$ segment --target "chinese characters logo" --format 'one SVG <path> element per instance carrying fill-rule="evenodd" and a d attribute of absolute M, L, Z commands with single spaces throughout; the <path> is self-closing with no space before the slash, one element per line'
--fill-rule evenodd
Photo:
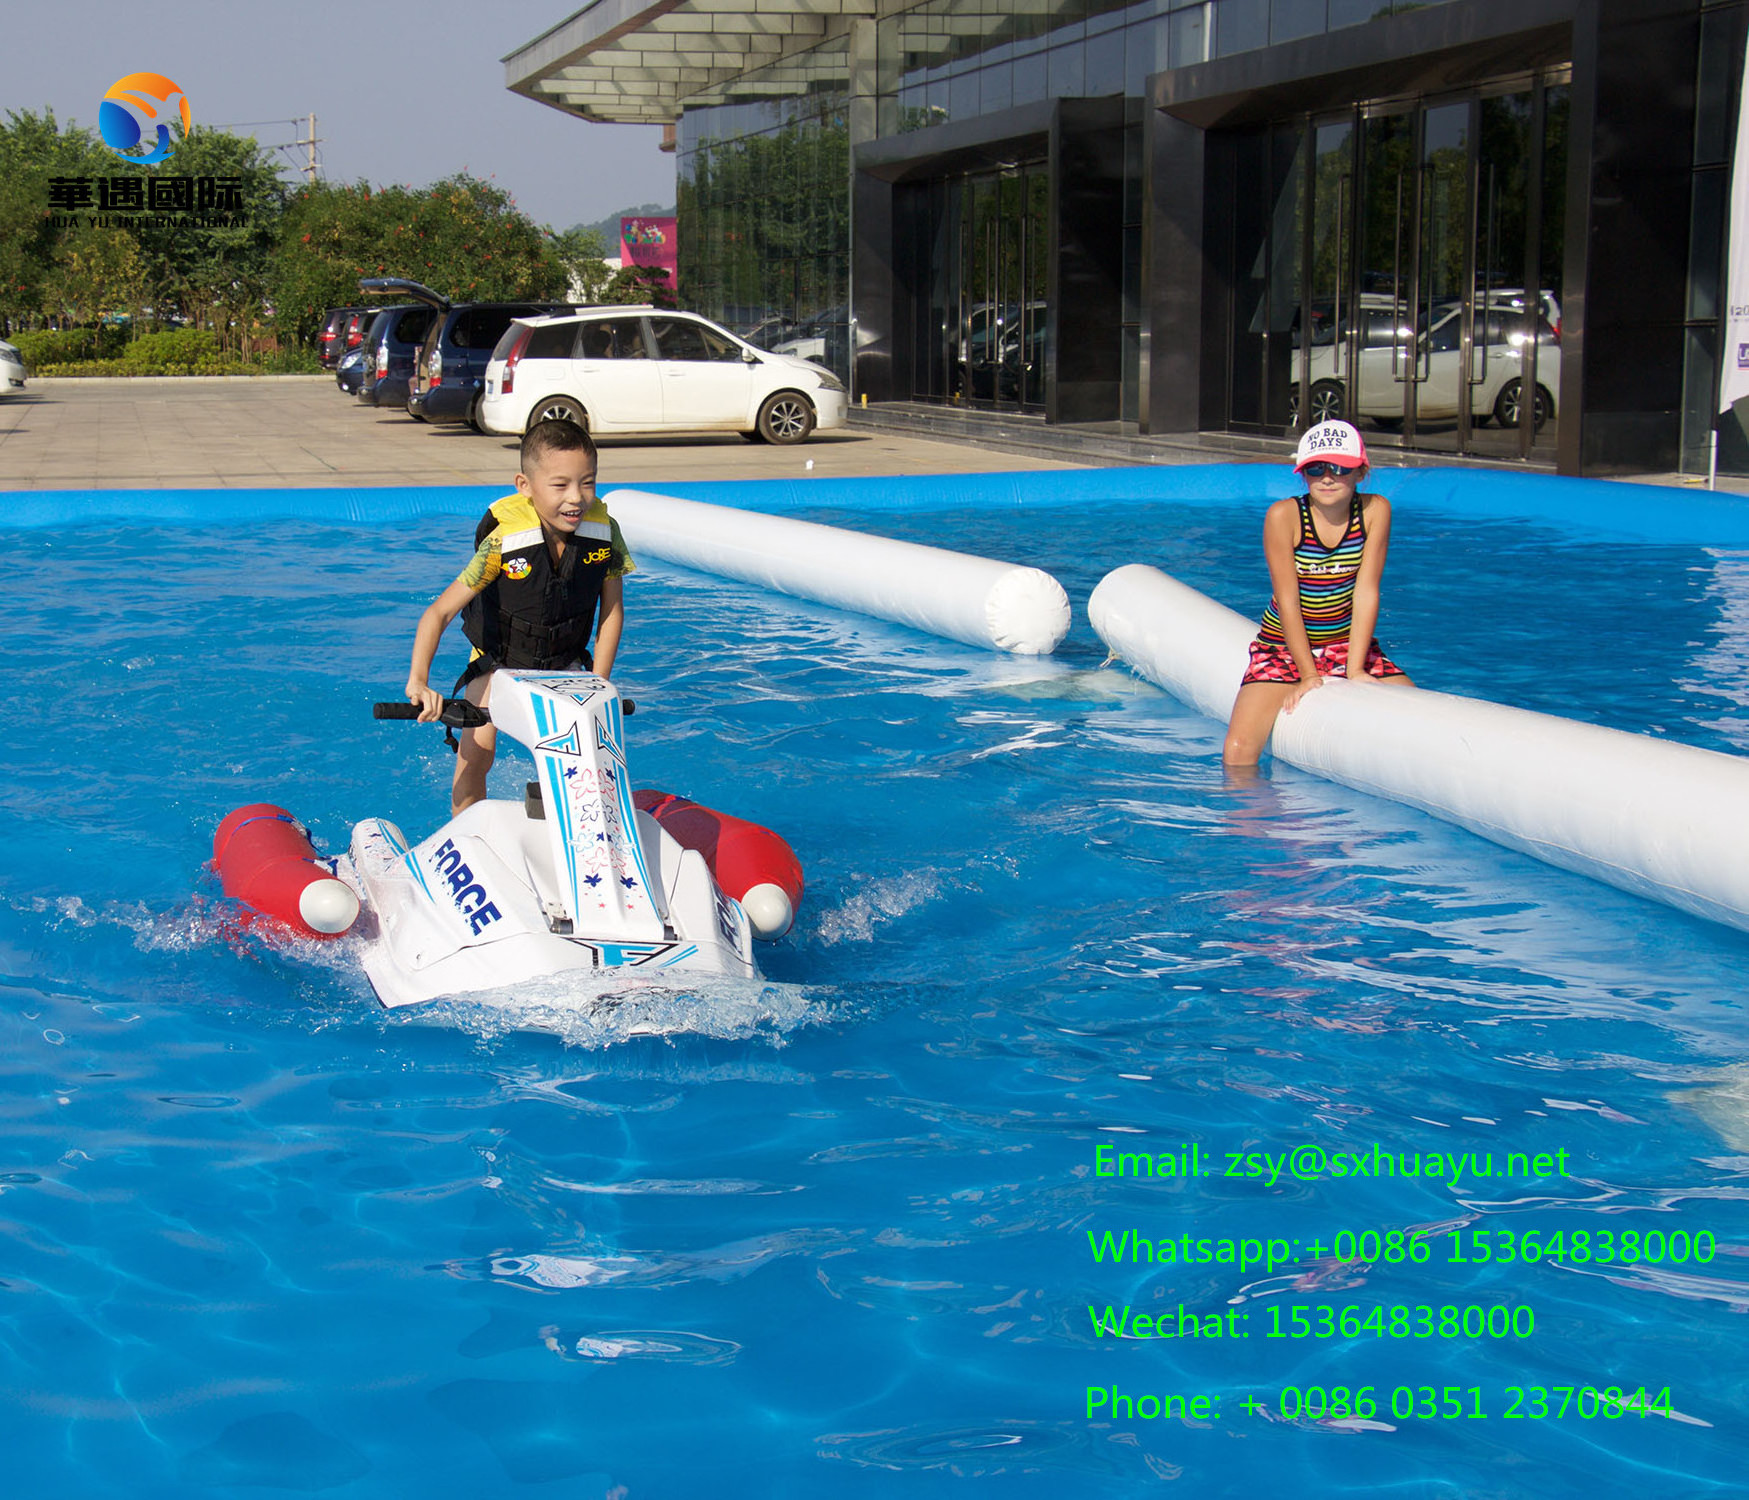
<path fill-rule="evenodd" d="M 139 71 L 120 78 L 107 90 L 99 107 L 99 130 L 106 145 L 126 160 L 146 166 L 168 160 L 174 153 L 168 119 L 173 102 L 178 109 L 184 133 L 191 127 L 191 112 L 187 97 L 176 83 L 161 74 Z"/>

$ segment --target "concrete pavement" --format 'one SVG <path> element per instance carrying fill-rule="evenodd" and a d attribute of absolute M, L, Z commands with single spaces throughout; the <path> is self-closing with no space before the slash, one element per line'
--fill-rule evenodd
<path fill-rule="evenodd" d="M 325 377 L 32 379 L 24 396 L 0 401 L 0 490 L 150 489 L 507 484 L 517 469 L 517 441 L 477 435 L 465 427 L 433 427 L 413 421 L 403 412 L 362 407 Z M 1073 468 L 1074 462 L 992 451 L 951 440 L 880 431 L 855 430 L 822 435 L 796 448 L 750 443 L 735 434 L 668 438 L 603 438 L 601 477 L 615 483 L 823 476 L 929 474 Z"/>

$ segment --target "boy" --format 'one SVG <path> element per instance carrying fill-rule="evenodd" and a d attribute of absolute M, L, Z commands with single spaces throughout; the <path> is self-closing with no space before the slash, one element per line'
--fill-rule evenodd
<path fill-rule="evenodd" d="M 474 651 L 458 686 L 476 706 L 489 704 L 491 673 L 498 668 L 566 671 L 579 664 L 606 678 L 614 665 L 623 625 L 623 576 L 636 570 L 618 528 L 595 493 L 597 450 L 585 429 L 568 420 L 546 420 L 531 426 L 522 443 L 515 493 L 494 503 L 476 529 L 477 552 L 465 570 L 424 612 L 417 628 L 405 697 L 420 709 L 419 722 L 435 722 L 443 700 L 427 679 L 444 630 L 459 613 Z M 462 730 L 452 790 L 452 816 L 485 797 L 487 775 L 495 756 L 495 728 Z M 593 660 L 587 646 L 600 604 Z"/>

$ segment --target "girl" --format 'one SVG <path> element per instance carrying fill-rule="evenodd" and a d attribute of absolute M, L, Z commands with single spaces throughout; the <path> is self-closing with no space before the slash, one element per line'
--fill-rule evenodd
<path fill-rule="evenodd" d="M 1389 541 L 1390 507 L 1384 496 L 1356 493 L 1368 470 L 1364 440 L 1349 422 L 1331 421 L 1315 425 L 1300 438 L 1294 469 L 1309 483 L 1306 495 L 1273 503 L 1265 518 L 1264 547 L 1273 589 L 1232 713 L 1222 759 L 1231 766 L 1255 766 L 1270 737 L 1278 711 L 1289 711 L 1328 674 L 1348 676 L 1348 663 L 1360 659 L 1366 668 L 1350 680 L 1413 684 L 1384 654 L 1373 636 L 1379 608 L 1379 586 Z"/>

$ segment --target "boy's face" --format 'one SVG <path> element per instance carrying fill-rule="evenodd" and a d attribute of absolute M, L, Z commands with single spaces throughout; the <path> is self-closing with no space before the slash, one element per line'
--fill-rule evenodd
<path fill-rule="evenodd" d="M 574 533 L 595 496 L 596 460 L 587 451 L 548 451 L 531 466 L 531 472 L 516 474 L 518 492 L 531 501 L 543 524 L 562 533 Z"/>

